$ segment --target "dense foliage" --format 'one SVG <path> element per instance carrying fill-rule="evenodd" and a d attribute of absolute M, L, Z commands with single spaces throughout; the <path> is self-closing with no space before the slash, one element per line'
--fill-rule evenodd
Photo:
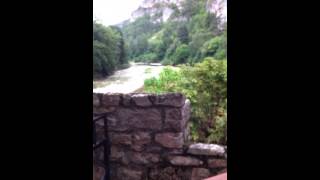
<path fill-rule="evenodd" d="M 161 62 L 164 64 L 176 65 L 177 64 L 188 63 L 192 64 L 197 62 L 201 62 L 205 57 L 211 56 L 218 60 L 226 59 L 226 49 L 227 43 L 226 24 L 222 25 L 220 17 L 215 14 L 208 11 L 206 6 L 210 0 L 183 0 L 179 9 L 176 4 L 171 4 L 170 8 L 174 10 L 168 20 L 164 22 L 156 19 L 156 15 L 154 16 L 147 14 L 139 18 L 132 22 L 124 24 L 122 28 L 124 33 L 124 38 L 128 43 L 129 55 L 130 59 L 137 61 L 152 62 Z"/>
<path fill-rule="evenodd" d="M 181 92 L 186 95 L 188 99 L 190 99 L 192 105 L 191 130 L 191 134 L 192 140 L 213 143 L 220 143 L 225 144 L 227 140 L 227 133 L 226 135 L 227 126 L 227 64 L 226 60 L 215 60 L 212 58 L 206 58 L 202 63 L 198 63 L 193 66 L 185 65 L 181 66 L 180 70 L 174 70 L 169 68 L 165 68 L 158 78 L 153 78 L 145 80 L 145 91 L 148 92 L 158 93 L 165 92 Z"/>
<path fill-rule="evenodd" d="M 129 58 L 132 59 L 136 59 L 137 61 L 146 54 L 151 54 L 155 52 L 156 50 L 157 42 L 153 42 L 151 38 L 154 34 L 160 30 L 160 24 L 156 22 L 155 23 L 151 17 L 151 16 L 146 15 L 137 19 L 137 20 L 131 23 L 130 23 L 123 28 L 124 36 L 125 40 L 128 42 L 129 50 L 128 48 Z M 152 61 L 155 61 L 156 57 L 155 59 Z"/>
<path fill-rule="evenodd" d="M 106 27 L 102 25 L 97 23 L 94 20 L 93 25 L 93 77 L 96 78 L 100 77 L 104 77 L 111 74 L 114 70 L 122 66 L 127 64 L 127 56 L 125 44 L 121 30 L 117 27 L 111 26 L 113 27 Z"/>

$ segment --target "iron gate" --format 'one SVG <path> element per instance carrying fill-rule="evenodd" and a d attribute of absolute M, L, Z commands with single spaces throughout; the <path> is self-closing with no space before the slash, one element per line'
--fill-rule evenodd
<path fill-rule="evenodd" d="M 93 151 L 95 151 L 99 148 L 103 148 L 104 159 L 103 162 L 99 162 L 99 160 L 97 160 L 99 165 L 101 165 L 105 170 L 104 180 L 110 180 L 110 166 L 109 162 L 110 152 L 110 142 L 108 134 L 108 130 L 107 113 L 99 114 L 95 114 L 94 112 L 93 117 Z M 104 136 L 105 137 L 98 141 L 97 134 L 97 129 L 96 127 L 99 122 L 103 121 Z"/>

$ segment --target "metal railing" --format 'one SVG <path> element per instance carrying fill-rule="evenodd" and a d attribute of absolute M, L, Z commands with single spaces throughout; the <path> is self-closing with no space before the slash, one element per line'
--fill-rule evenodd
<path fill-rule="evenodd" d="M 104 152 L 104 158 L 103 162 L 98 163 L 104 167 L 105 171 L 105 173 L 104 180 L 110 180 L 110 166 L 109 162 L 110 152 L 110 142 L 108 134 L 108 125 L 107 118 L 108 114 L 107 113 L 99 114 L 95 114 L 94 112 L 93 117 L 93 151 L 97 150 L 97 149 L 102 147 Z M 102 140 L 98 141 L 97 140 L 97 133 L 96 128 L 97 124 L 99 121 L 103 121 L 104 138 Z"/>

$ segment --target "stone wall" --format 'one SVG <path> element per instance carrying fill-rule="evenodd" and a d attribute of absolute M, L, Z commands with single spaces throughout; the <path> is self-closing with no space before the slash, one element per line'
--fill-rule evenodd
<path fill-rule="evenodd" d="M 183 95 L 176 93 L 160 94 L 162 95 L 146 94 L 93 94 L 93 113 L 108 113 L 109 136 L 111 143 L 110 151 L 111 175 L 111 180 L 199 180 L 216 174 L 227 167 L 226 158 L 226 148 L 220 145 L 195 143 L 191 144 L 187 142 L 188 134 L 187 123 L 189 119 L 191 110 L 190 103 Z M 98 140 L 103 138 L 103 123 L 97 125 L 98 136 Z M 101 150 L 96 152 L 98 159 L 103 159 L 103 154 Z"/>

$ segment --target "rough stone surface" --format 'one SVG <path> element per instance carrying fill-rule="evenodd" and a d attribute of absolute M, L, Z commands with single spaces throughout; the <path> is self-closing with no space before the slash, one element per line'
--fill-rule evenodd
<path fill-rule="evenodd" d="M 120 167 L 118 170 L 117 177 L 120 180 L 120 179 L 123 180 L 141 180 L 142 178 L 143 172 L 141 171 L 130 169 L 124 167 Z"/>
<path fill-rule="evenodd" d="M 225 159 L 208 159 L 208 167 L 213 168 L 226 168 L 227 166 L 227 160 Z"/>
<path fill-rule="evenodd" d="M 202 168 L 193 168 L 191 178 L 191 180 L 204 180 L 202 179 L 206 178 L 210 176 L 210 171 L 208 169 Z"/>
<path fill-rule="evenodd" d="M 166 121 L 182 121 L 182 110 L 178 108 L 168 108 L 165 112 Z"/>
<path fill-rule="evenodd" d="M 93 180 L 99 180 L 103 179 L 103 178 L 105 175 L 105 169 L 103 167 L 96 165 L 94 165 L 93 168 Z"/>
<path fill-rule="evenodd" d="M 113 161 L 119 160 L 120 158 L 124 156 L 124 152 L 119 148 L 116 146 L 111 146 L 110 151 L 110 159 Z"/>
<path fill-rule="evenodd" d="M 122 103 L 120 103 L 124 106 L 130 106 L 131 104 L 131 96 L 128 94 L 123 94 L 122 97 Z"/>
<path fill-rule="evenodd" d="M 95 113 L 100 113 L 98 114 L 103 113 L 108 113 L 113 112 L 117 109 L 116 108 L 111 106 L 105 107 L 106 106 L 102 107 L 97 107 L 93 109 L 94 114 Z"/>
<path fill-rule="evenodd" d="M 189 134 L 189 130 L 187 122 L 191 113 L 190 101 L 186 100 L 183 95 L 176 93 L 158 95 L 133 93 L 131 94 L 93 94 L 93 110 L 97 113 L 103 113 L 108 112 L 108 129 L 111 146 L 110 151 L 110 167 L 111 178 L 115 180 L 143 180 L 147 179 L 152 180 L 202 180 L 208 175 L 212 176 L 221 170 L 226 168 L 226 147 L 216 145 L 196 144 L 190 145 L 184 144 Z M 104 139 L 104 120 L 95 122 L 98 141 Z M 95 159 L 102 162 L 104 153 L 103 146 L 95 150 Z"/>
<path fill-rule="evenodd" d="M 145 153 L 141 153 L 133 152 L 132 154 L 131 152 L 129 157 L 131 162 L 135 164 L 143 165 L 147 165 L 159 162 L 160 160 L 160 156 L 159 154 Z"/>
<path fill-rule="evenodd" d="M 99 107 L 101 105 L 100 102 L 99 95 L 97 94 L 93 94 L 93 106 L 95 107 Z"/>
<path fill-rule="evenodd" d="M 103 94 L 102 100 L 102 104 L 105 106 L 118 106 L 120 102 L 120 94 Z"/>
<path fill-rule="evenodd" d="M 184 140 L 187 141 L 190 139 L 190 126 L 187 125 L 183 131 Z"/>
<path fill-rule="evenodd" d="M 190 170 L 186 169 L 187 170 L 183 170 L 180 168 L 174 167 L 176 168 L 172 167 L 168 166 L 170 167 L 160 168 L 155 168 L 150 170 L 149 175 L 149 179 L 152 180 L 189 180 L 191 176 L 191 174 Z"/>
<path fill-rule="evenodd" d="M 187 121 L 188 120 L 190 119 L 191 113 L 191 104 L 190 100 L 186 99 L 188 100 L 185 100 L 185 103 L 182 109 L 182 115 L 183 119 Z"/>
<path fill-rule="evenodd" d="M 137 132 L 133 134 L 133 142 L 132 149 L 137 150 L 135 151 L 140 151 L 144 150 L 146 144 L 149 144 L 151 141 L 151 137 L 150 133 L 146 132 Z"/>
<path fill-rule="evenodd" d="M 94 155 L 95 160 L 100 161 L 104 161 L 104 151 L 102 147 L 98 148 L 95 150 L 95 157 Z"/>
<path fill-rule="evenodd" d="M 198 159 L 193 157 L 181 156 L 169 156 L 168 158 L 169 162 L 173 165 L 182 166 L 198 166 L 203 164 L 203 162 L 202 161 Z"/>
<path fill-rule="evenodd" d="M 122 125 L 121 121 L 119 120 L 118 119 L 116 115 L 117 114 L 112 114 L 107 117 L 108 121 L 108 127 L 109 131 L 119 131 L 119 132 L 128 130 L 129 128 L 128 126 Z"/>
<path fill-rule="evenodd" d="M 162 150 L 162 147 L 154 145 L 153 146 L 149 146 L 145 148 L 145 152 L 154 153 L 159 153 L 160 154 Z"/>
<path fill-rule="evenodd" d="M 167 108 L 169 109 L 165 110 L 165 121 L 164 128 L 169 130 L 172 129 L 176 132 L 182 131 L 184 128 L 186 124 L 186 119 L 185 121 L 182 117 L 182 110 L 177 108 Z"/>
<path fill-rule="evenodd" d="M 114 116 L 114 122 L 110 125 L 116 127 L 114 128 L 127 129 L 137 129 L 156 130 L 160 130 L 162 127 L 161 114 L 159 110 L 155 108 L 144 109 L 128 108 L 118 108 L 115 113 Z"/>
<path fill-rule="evenodd" d="M 225 153 L 225 150 L 223 146 L 218 145 L 214 144 L 209 144 L 197 143 L 189 146 L 188 153 L 196 155 L 202 155 L 215 156 L 219 156 L 223 157 Z"/>
<path fill-rule="evenodd" d="M 154 104 L 157 105 L 164 106 L 181 107 L 184 105 L 186 99 L 184 95 L 177 93 L 169 93 L 167 94 L 163 94 L 155 96 L 152 96 L 151 98 Z"/>
<path fill-rule="evenodd" d="M 120 162 L 124 165 L 128 166 L 130 162 L 130 158 L 127 152 L 126 151 L 122 157 L 121 156 Z"/>
<path fill-rule="evenodd" d="M 179 155 L 183 154 L 183 149 L 171 149 L 166 151 L 168 152 L 165 154 L 172 155 Z"/>
<path fill-rule="evenodd" d="M 148 107 L 152 105 L 152 103 L 149 99 L 149 96 L 146 94 L 134 94 L 136 95 L 132 95 L 132 97 L 131 97 L 134 103 L 138 106 L 144 107 Z"/>
<path fill-rule="evenodd" d="M 155 135 L 155 141 L 165 147 L 170 148 L 182 148 L 183 146 L 184 141 L 183 140 L 183 133 L 160 133 Z"/>
<path fill-rule="evenodd" d="M 114 144 L 118 144 L 131 145 L 132 143 L 131 136 L 130 134 L 120 133 L 112 133 L 110 137 L 111 143 Z"/>
<path fill-rule="evenodd" d="M 172 129 L 176 131 L 176 132 L 181 131 L 183 131 L 185 128 L 186 130 L 187 122 L 189 119 L 191 111 L 190 110 L 190 102 L 189 104 L 187 100 L 186 103 L 183 107 L 184 108 L 169 108 L 165 110 L 165 121 L 164 128 L 167 129 Z"/>
<path fill-rule="evenodd" d="M 150 170 L 148 176 L 151 180 L 158 180 L 159 178 L 158 177 L 160 173 L 160 170 L 158 168 L 154 168 Z"/>

